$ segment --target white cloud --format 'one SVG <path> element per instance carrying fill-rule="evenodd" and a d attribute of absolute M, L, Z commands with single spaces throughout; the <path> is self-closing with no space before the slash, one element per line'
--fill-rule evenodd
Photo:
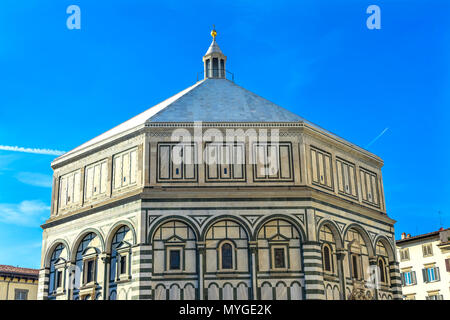
<path fill-rule="evenodd" d="M 59 156 L 65 153 L 65 151 L 54 150 L 50 149 L 28 148 L 21 147 L 15 146 L 8 146 L 0 145 L 0 150 L 12 151 L 19 152 L 32 153 L 36 154 L 53 155 Z"/>
<path fill-rule="evenodd" d="M 43 223 L 50 215 L 49 211 L 51 207 L 39 200 L 26 200 L 16 204 L 0 204 L 0 222 L 24 226 L 32 227 L 36 227 Z"/>
<path fill-rule="evenodd" d="M 42 174 L 38 173 L 28 172 L 19 172 L 16 176 L 16 177 L 20 182 L 34 186 L 51 188 L 52 186 L 52 177 L 49 175 Z"/>

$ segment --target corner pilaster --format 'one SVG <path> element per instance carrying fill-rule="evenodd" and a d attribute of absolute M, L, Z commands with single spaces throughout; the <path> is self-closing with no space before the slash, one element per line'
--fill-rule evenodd
<path fill-rule="evenodd" d="M 303 257 L 304 263 L 305 283 L 305 287 L 306 299 L 309 300 L 313 299 L 316 300 L 325 300 L 324 284 L 322 268 L 321 247 L 319 242 L 315 241 L 308 241 L 303 243 Z"/>

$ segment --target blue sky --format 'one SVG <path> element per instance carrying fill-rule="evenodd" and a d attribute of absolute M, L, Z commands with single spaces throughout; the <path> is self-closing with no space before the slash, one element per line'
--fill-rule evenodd
<path fill-rule="evenodd" d="M 61 150 L 67 151 L 191 85 L 203 67 L 201 59 L 211 41 L 209 33 L 212 24 L 216 25 L 219 45 L 228 57 L 227 68 L 234 73 L 238 84 L 379 155 L 385 162 L 383 173 L 388 215 L 397 220 L 396 233 L 407 232 L 414 234 L 435 231 L 440 225 L 438 210 L 445 227 L 450 225 L 449 186 L 449 136 L 447 127 L 450 101 L 450 60 L 449 3 L 445 1 L 357 1 L 190 1 L 100 0 L 94 1 L 2 0 L 0 4 L 0 145 Z M 0 263 L 38 268 L 40 263 L 41 224 L 48 218 L 51 193 L 51 162 L 56 156 L 6 151 L 0 151 Z M 81 30 L 68 30 L 66 9 L 71 3 L 81 7 Z M 371 3 L 381 7 L 381 30 L 368 30 L 366 9 Z M 386 128 L 385 134 L 368 146 Z"/>

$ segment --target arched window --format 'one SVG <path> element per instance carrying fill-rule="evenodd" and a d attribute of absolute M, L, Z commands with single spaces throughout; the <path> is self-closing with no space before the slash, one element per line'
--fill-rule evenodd
<path fill-rule="evenodd" d="M 323 247 L 322 251 L 323 259 L 323 265 L 324 271 L 333 272 L 332 256 L 331 249 L 328 244 L 324 244 Z"/>
<path fill-rule="evenodd" d="M 376 253 L 378 257 L 377 266 L 378 266 L 379 274 L 379 281 L 386 284 L 389 283 L 389 274 L 386 267 L 387 263 L 385 262 L 389 261 L 388 252 L 385 245 L 379 240 L 376 245 Z"/>
<path fill-rule="evenodd" d="M 334 273 L 334 266 L 336 262 L 334 260 L 335 258 L 333 254 L 337 249 L 335 235 L 332 230 L 328 224 L 323 224 L 319 231 L 319 239 L 322 244 L 322 255 L 323 271 L 331 273 Z"/>
<path fill-rule="evenodd" d="M 384 262 L 382 258 L 381 257 L 378 261 L 378 265 L 380 276 L 380 281 L 383 283 L 387 282 L 386 281 L 385 267 Z"/>
<path fill-rule="evenodd" d="M 300 251 L 290 249 L 292 248 L 300 246 L 301 240 L 300 234 L 297 228 L 289 221 L 282 219 L 273 219 L 275 220 L 270 220 L 260 227 L 258 234 L 258 254 L 259 256 L 258 267 L 260 271 L 300 271 L 301 261 Z"/>
<path fill-rule="evenodd" d="M 118 281 L 129 280 L 130 276 L 130 267 L 131 247 L 133 240 L 132 232 L 128 226 L 121 226 L 116 232 L 112 240 L 111 245 L 111 252 L 110 275 L 110 283 Z"/>
<path fill-rule="evenodd" d="M 359 266 L 358 261 L 358 256 L 354 254 L 351 256 L 352 268 L 352 278 L 357 279 L 359 279 L 358 266 Z"/>
<path fill-rule="evenodd" d="M 154 251 L 154 263 L 153 267 L 155 273 L 164 273 L 168 272 L 179 273 L 180 271 L 185 272 L 196 272 L 196 259 L 194 259 L 196 252 L 196 236 L 194 230 L 184 222 L 176 220 L 171 220 L 160 225 L 156 230 L 153 236 L 153 246 L 160 249 Z"/>
<path fill-rule="evenodd" d="M 224 243 L 221 247 L 221 268 L 224 269 L 233 269 L 233 248 L 231 244 L 229 243 Z"/>
<path fill-rule="evenodd" d="M 345 245 L 349 253 L 349 263 L 350 273 L 353 279 L 358 280 L 363 280 L 365 272 L 363 266 L 368 264 L 367 257 L 368 253 L 368 249 L 365 242 L 364 238 L 358 230 L 354 228 L 350 228 L 347 232 L 345 239 Z"/>
<path fill-rule="evenodd" d="M 58 244 L 55 248 L 52 254 L 50 261 L 49 287 L 49 295 L 52 295 L 59 291 L 64 289 L 65 281 L 64 282 L 65 274 L 65 264 L 66 260 L 63 258 L 66 256 L 66 252 L 65 248 L 63 244 Z"/>
<path fill-rule="evenodd" d="M 81 284 L 82 286 L 95 283 L 97 279 L 97 260 L 101 245 L 99 237 L 94 233 L 91 232 L 85 236 L 79 245 L 77 249 L 76 258 L 76 265 L 79 271 L 81 269 L 81 276 L 78 280 L 77 278 L 75 287 L 78 289 Z"/>
<path fill-rule="evenodd" d="M 207 269 L 219 272 L 225 272 L 236 271 L 246 273 L 250 270 L 248 267 L 249 263 L 248 254 L 248 238 L 247 233 L 243 226 L 236 222 L 228 219 L 226 220 L 221 220 L 216 222 L 209 227 L 205 237 L 206 243 L 206 248 L 205 252 Z"/>

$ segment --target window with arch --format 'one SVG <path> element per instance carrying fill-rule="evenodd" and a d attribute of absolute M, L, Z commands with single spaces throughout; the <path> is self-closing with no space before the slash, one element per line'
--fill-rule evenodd
<path fill-rule="evenodd" d="M 281 219 L 275 219 L 269 221 L 262 226 L 258 233 L 258 243 L 259 269 L 262 271 L 288 271 L 301 270 L 300 243 L 300 234 L 293 224 L 288 221 Z"/>
<path fill-rule="evenodd" d="M 381 283 L 383 283 L 387 284 L 389 281 L 387 262 L 388 260 L 389 262 L 388 254 L 387 250 L 385 246 L 381 241 L 377 241 L 376 248 L 376 254 L 378 258 L 377 262 L 377 266 L 379 275 L 379 279 Z"/>
<path fill-rule="evenodd" d="M 171 220 L 160 225 L 155 231 L 153 235 L 154 265 L 154 274 L 178 273 L 182 271 L 188 273 L 192 273 L 196 272 L 196 238 L 195 233 L 191 227 L 183 221 L 175 220 Z"/>
<path fill-rule="evenodd" d="M 238 271 L 249 272 L 248 253 L 248 238 L 247 233 L 245 230 L 239 223 L 232 220 L 222 220 L 215 223 L 208 229 L 205 239 L 207 243 L 206 248 L 206 262 L 207 272 L 226 272 L 240 270 Z"/>
<path fill-rule="evenodd" d="M 50 260 L 49 270 L 50 268 L 49 279 L 49 296 L 55 295 L 64 292 L 66 271 L 66 266 L 67 250 L 65 246 L 61 243 L 54 248 Z"/>
<path fill-rule="evenodd" d="M 322 262 L 324 271 L 330 273 L 335 273 L 335 258 L 333 253 L 336 252 L 336 243 L 334 235 L 330 227 L 326 224 L 321 226 L 319 233 L 319 239 L 322 244 Z"/>
<path fill-rule="evenodd" d="M 351 264 L 352 278 L 356 279 L 360 279 L 359 275 L 359 271 L 360 267 L 359 259 L 358 255 L 354 254 L 352 254 L 351 257 Z"/>
<path fill-rule="evenodd" d="M 233 269 L 233 247 L 231 243 L 227 242 L 226 242 L 221 245 L 220 249 L 221 259 L 221 269 Z"/>
<path fill-rule="evenodd" d="M 329 245 L 328 244 L 324 244 L 322 248 L 323 261 L 323 265 L 324 271 L 333 272 L 332 253 L 332 251 Z"/>
<path fill-rule="evenodd" d="M 350 228 L 346 233 L 345 242 L 345 246 L 349 253 L 349 260 L 348 262 L 350 270 L 350 274 L 353 279 L 358 280 L 363 280 L 364 276 L 363 259 L 368 266 L 368 250 L 365 242 L 360 232 L 354 228 Z"/>
<path fill-rule="evenodd" d="M 380 277 L 380 281 L 383 283 L 387 282 L 386 281 L 386 275 L 385 264 L 382 258 L 379 258 L 378 261 L 378 266 Z"/>
<path fill-rule="evenodd" d="M 131 257 L 131 247 L 133 243 L 133 236 L 132 232 L 128 226 L 124 225 L 119 228 L 115 233 L 111 241 L 110 272 L 110 283 L 121 281 L 127 281 L 131 279 L 130 267 Z M 111 288 L 115 287 L 110 285 L 110 289 Z"/>
<path fill-rule="evenodd" d="M 75 262 L 77 267 L 81 272 L 80 277 L 75 276 L 75 286 L 77 289 L 81 286 L 92 286 L 96 284 L 97 278 L 97 270 L 98 256 L 101 251 L 102 246 L 100 239 L 95 233 L 91 232 L 84 237 L 80 243 L 77 249 L 76 254 L 76 260 Z"/>

